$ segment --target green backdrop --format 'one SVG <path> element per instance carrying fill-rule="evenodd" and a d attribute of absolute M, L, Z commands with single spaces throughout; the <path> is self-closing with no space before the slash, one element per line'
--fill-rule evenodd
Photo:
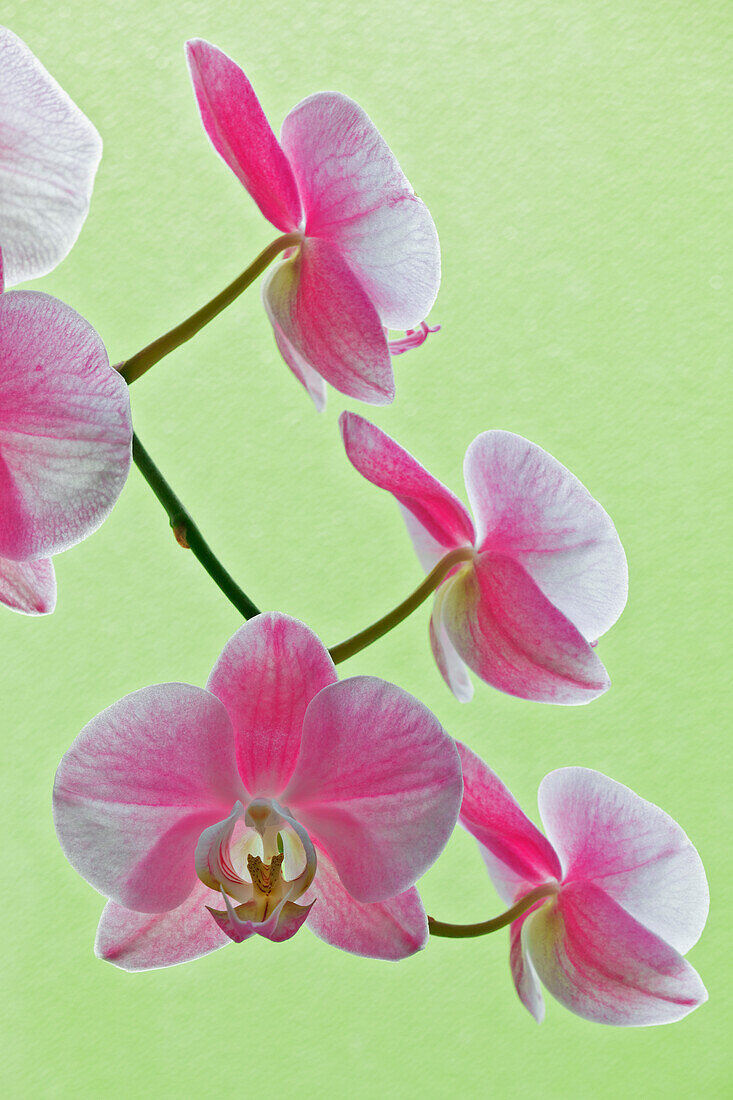
<path fill-rule="evenodd" d="M 598 649 L 614 681 L 609 694 L 583 708 L 550 707 L 506 697 L 479 683 L 473 703 L 460 706 L 443 686 L 427 647 L 427 607 L 342 669 L 390 678 L 429 704 L 449 731 L 482 753 L 533 816 L 538 782 L 552 768 L 577 763 L 604 771 L 671 812 L 698 845 L 711 879 L 712 906 L 708 929 L 690 957 L 709 988 L 710 1002 L 677 1025 L 637 1030 L 604 1028 L 573 1017 L 548 997 L 546 1022 L 538 1028 L 517 1000 L 509 977 L 507 932 L 473 942 L 431 941 L 426 951 L 398 965 L 352 958 L 302 932 L 282 946 L 258 939 L 179 968 L 131 976 L 93 958 L 92 941 L 103 901 L 64 861 L 52 830 L 50 798 L 54 767 L 81 727 L 98 711 L 137 687 L 171 679 L 201 684 L 239 619 L 190 556 L 178 548 L 155 501 L 135 470 L 109 522 L 86 543 L 57 559 L 60 605 L 48 620 L 1 614 L 2 816 L 5 891 L 2 908 L 4 1095 L 23 1097 L 173 1097 L 239 1095 L 327 1097 L 716 1097 L 725 1095 L 731 867 L 721 700 L 729 663 L 724 602 L 723 304 L 726 296 L 723 143 L 727 118 L 721 67 L 731 14 L 716 0 L 571 0 L 353 1 L 300 0 L 288 3 L 32 0 L 4 5 L 1 19 L 23 38 L 97 125 L 106 143 L 89 219 L 69 259 L 36 286 L 68 301 L 99 329 L 114 361 L 131 354 L 222 288 L 274 234 L 211 148 L 199 123 L 183 57 L 186 37 L 205 36 L 242 63 L 276 129 L 292 104 L 317 89 L 342 89 L 367 108 L 435 217 L 443 247 L 444 281 L 432 318 L 444 327 L 420 350 L 396 359 L 397 401 L 372 416 L 460 494 L 464 448 L 480 430 L 503 426 L 537 441 L 576 473 L 613 516 L 628 553 L 631 582 L 628 608 Z M 155 368 L 131 390 L 136 428 L 221 555 L 259 605 L 298 615 L 332 645 L 399 601 L 422 577 L 395 506 L 347 465 L 336 430 L 344 400 L 334 392 L 320 417 L 279 358 L 255 288 L 195 340 Z M 461 833 L 423 882 L 426 906 L 438 918 L 470 922 L 501 910 L 472 840 Z"/>

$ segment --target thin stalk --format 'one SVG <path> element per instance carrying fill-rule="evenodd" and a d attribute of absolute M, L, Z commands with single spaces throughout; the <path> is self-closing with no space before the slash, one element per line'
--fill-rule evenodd
<path fill-rule="evenodd" d="M 558 887 L 556 883 L 547 883 L 537 887 L 504 913 L 497 917 L 486 921 L 472 924 L 453 924 L 437 921 L 428 915 L 428 927 L 430 935 L 448 938 L 463 938 L 476 937 L 494 932 L 510 924 L 541 900 L 556 895 Z"/>
<path fill-rule="evenodd" d="M 302 237 L 297 233 L 291 233 L 280 237 L 263 250 L 245 270 L 221 292 L 183 322 L 120 364 L 116 368 L 129 385 L 140 377 L 152 366 L 179 346 L 190 339 L 242 293 L 269 265 L 278 254 L 301 243 Z"/>
<path fill-rule="evenodd" d="M 329 649 L 332 660 L 337 664 L 354 655 L 391 630 L 419 607 L 438 586 L 454 566 L 460 562 L 472 560 L 474 552 L 472 547 L 461 547 L 449 552 L 444 558 L 443 557 L 414 592 L 390 612 L 357 634 Z"/>
<path fill-rule="evenodd" d="M 142 444 L 137 434 L 133 434 L 132 456 L 133 460 L 168 515 L 175 537 L 182 547 L 191 549 L 194 555 L 224 595 L 246 620 L 258 614 L 259 609 L 237 584 L 214 554 L 189 513 L 163 476 Z"/>

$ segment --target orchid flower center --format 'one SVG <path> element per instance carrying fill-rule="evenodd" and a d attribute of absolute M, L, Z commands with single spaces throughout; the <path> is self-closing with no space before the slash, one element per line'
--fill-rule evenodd
<path fill-rule="evenodd" d="M 398 355 L 417 347 L 424 343 L 428 335 L 439 331 L 441 326 L 430 327 L 425 321 L 422 321 L 417 329 L 410 329 L 406 330 L 405 336 L 394 340 L 388 340 L 388 348 L 391 355 Z"/>
<path fill-rule="evenodd" d="M 253 799 L 246 808 L 238 801 L 227 818 L 203 831 L 196 846 L 195 863 L 198 876 L 203 883 L 223 895 L 228 904 L 229 898 L 246 905 L 250 920 L 263 922 L 285 901 L 293 902 L 305 892 L 313 880 L 316 868 L 316 853 L 307 831 L 285 810 L 271 799 Z"/>

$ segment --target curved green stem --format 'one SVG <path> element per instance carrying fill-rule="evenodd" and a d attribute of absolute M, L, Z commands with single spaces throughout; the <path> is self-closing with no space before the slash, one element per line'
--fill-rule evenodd
<path fill-rule="evenodd" d="M 167 513 L 175 536 L 181 546 L 191 551 L 221 591 L 246 620 L 258 614 L 259 609 L 237 584 L 216 557 L 188 512 L 159 470 L 142 444 L 137 434 L 133 434 L 132 455 L 136 465 Z"/>
<path fill-rule="evenodd" d="M 392 629 L 412 613 L 440 584 L 445 577 L 456 564 L 474 559 L 474 551 L 472 547 L 459 547 L 442 558 L 417 589 L 393 610 L 357 634 L 329 649 L 330 654 L 335 664 L 347 659 L 366 647 Z"/>
<path fill-rule="evenodd" d="M 555 882 L 543 884 L 537 887 L 504 913 L 497 917 L 486 921 L 472 924 L 453 924 L 437 921 L 428 915 L 428 927 L 430 935 L 448 938 L 463 938 L 476 937 L 494 932 L 510 924 L 522 915 L 539 901 L 554 896 L 557 892 L 559 886 Z"/>
<path fill-rule="evenodd" d="M 247 269 L 215 297 L 183 322 L 120 364 L 116 368 L 129 385 L 140 377 L 157 362 L 195 335 L 219 313 L 238 297 L 269 265 L 278 254 L 301 243 L 302 237 L 297 233 L 290 233 L 278 238 L 260 253 Z"/>

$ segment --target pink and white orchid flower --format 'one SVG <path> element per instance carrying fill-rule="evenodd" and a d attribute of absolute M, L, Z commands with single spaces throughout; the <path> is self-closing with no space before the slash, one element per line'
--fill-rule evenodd
<path fill-rule="evenodd" d="M 98 955 L 130 970 L 161 967 L 195 958 L 231 941 L 241 942 L 256 933 L 274 941 L 290 938 L 304 922 L 325 941 L 353 953 L 387 959 L 400 959 L 425 946 L 427 919 L 414 883 L 439 855 L 457 820 L 462 791 L 460 765 L 455 745 L 432 714 L 404 690 L 370 676 L 339 681 L 327 649 L 303 623 L 274 612 L 249 621 L 228 641 L 204 689 L 175 683 L 152 686 L 127 696 L 90 722 L 64 757 L 57 773 L 54 797 L 56 828 L 68 859 L 95 888 L 109 897 L 95 941 Z"/>
<path fill-rule="evenodd" d="M 539 1023 L 545 1015 L 538 979 L 559 1002 L 580 1016 L 601 1023 L 628 1026 L 660 1024 L 681 1019 L 708 998 L 700 977 L 683 956 L 698 940 L 706 921 L 709 903 L 708 885 L 699 855 L 682 829 L 661 809 L 605 775 L 587 768 L 569 767 L 550 772 L 540 784 L 538 802 L 547 837 L 533 825 L 497 776 L 466 746 L 458 744 L 465 782 L 460 822 L 477 840 L 494 886 L 507 904 L 514 904 L 540 886 L 548 893 L 510 925 L 510 965 L 516 989 L 522 1003 Z"/>
<path fill-rule="evenodd" d="M 200 39 L 187 43 L 187 58 L 204 128 L 217 151 L 251 195 L 265 217 L 283 233 L 300 233 L 301 243 L 273 268 L 263 287 L 263 299 L 281 355 L 320 409 L 326 404 L 326 381 L 344 394 L 375 405 L 393 401 L 394 384 L 390 352 L 399 353 L 422 343 L 431 329 L 422 323 L 433 305 L 440 283 L 440 254 L 436 231 L 428 210 L 413 191 L 390 150 L 364 110 L 339 92 L 321 92 L 304 99 L 286 116 L 278 143 L 246 75 L 223 51 Z M 408 330 L 408 336 L 389 345 L 388 329 Z"/>
<path fill-rule="evenodd" d="M 65 304 L 48 295 L 29 291 L 3 292 L 2 257 L 0 253 L 0 602 L 24 614 L 49 614 L 55 606 L 56 586 L 51 556 L 77 544 L 99 527 L 117 500 L 130 470 L 132 431 L 128 390 L 120 375 L 110 367 L 104 345 L 92 326 Z"/>
<path fill-rule="evenodd" d="M 76 240 L 87 214 L 95 175 L 101 157 L 102 142 L 95 128 L 35 57 L 26 45 L 8 29 L 0 26 L 0 243 L 3 253 L 7 286 L 48 273 L 66 256 Z"/>
<path fill-rule="evenodd" d="M 542 448 L 513 433 L 496 430 L 484 432 L 469 445 L 464 464 L 465 483 L 477 526 L 460 500 L 386 434 L 360 416 L 344 412 L 339 420 L 347 456 L 364 478 L 395 495 L 422 566 L 429 572 L 449 551 L 467 547 L 467 560 L 456 565 L 437 589 L 430 624 L 431 648 L 445 681 L 460 701 L 470 701 L 473 691 L 466 664 L 484 681 L 509 694 L 546 703 L 577 704 L 588 702 L 606 690 L 611 682 L 592 645 L 619 617 L 627 598 L 627 568 L 624 552 L 610 517 L 574 476 Z"/>

